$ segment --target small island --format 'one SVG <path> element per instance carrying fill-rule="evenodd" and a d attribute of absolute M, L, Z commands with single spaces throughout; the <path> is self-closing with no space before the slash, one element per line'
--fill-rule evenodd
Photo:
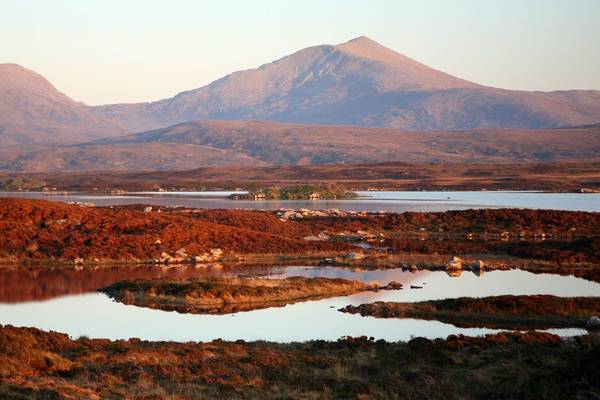
<path fill-rule="evenodd" d="M 600 319 L 595 316 L 600 315 L 600 297 L 558 297 L 550 295 L 505 295 L 479 298 L 466 297 L 408 303 L 392 302 L 378 302 L 356 306 L 346 306 L 338 311 L 380 318 L 411 318 L 427 320 L 436 320 L 460 327 L 481 327 L 493 329 L 516 329 L 583 328 L 594 330 L 600 329 Z"/>
<path fill-rule="evenodd" d="M 355 192 L 348 191 L 341 187 L 336 185 L 300 185 L 302 186 L 284 187 L 280 187 L 276 186 L 255 191 L 251 191 L 245 194 L 233 194 L 228 197 L 234 200 L 268 200 L 272 199 L 277 200 L 315 200 L 324 199 L 328 200 L 337 199 L 351 199 L 358 196 Z"/>
<path fill-rule="evenodd" d="M 143 280 L 127 280 L 116 283 L 100 290 L 115 300 L 127 304 L 169 311 L 198 314 L 224 314 L 281 306 L 298 302 L 347 295 L 365 291 L 373 291 L 381 289 L 400 289 L 401 285 L 395 283 L 382 287 L 378 285 L 343 279 L 290 277 L 285 279 L 255 278 L 208 278 L 203 280 L 195 279 L 183 281 Z"/>

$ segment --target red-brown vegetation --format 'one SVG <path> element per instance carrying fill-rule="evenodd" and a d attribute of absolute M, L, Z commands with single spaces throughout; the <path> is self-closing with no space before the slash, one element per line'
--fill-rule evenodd
<path fill-rule="evenodd" d="M 359 250 L 346 240 L 354 235 L 364 241 L 374 240 L 373 245 L 387 250 L 368 250 L 374 255 L 382 256 L 399 253 L 431 255 L 489 255 L 541 261 L 563 267 L 579 264 L 587 267 L 599 264 L 600 228 L 600 213 L 510 209 L 453 211 L 432 213 L 414 213 L 337 217 L 312 217 L 283 221 L 274 212 L 238 210 L 193 210 L 178 208 L 156 207 L 150 212 L 143 212 L 143 206 L 129 206 L 106 208 L 85 207 L 38 200 L 0 199 L 0 259 L 16 261 L 35 260 L 39 262 L 80 260 L 86 262 L 152 262 L 164 253 L 174 257 L 179 249 L 184 249 L 188 260 L 216 248 L 223 250 L 225 262 L 257 255 L 271 255 L 312 257 L 333 256 Z M 320 233 L 329 234 L 329 240 L 304 240 Z"/>
<path fill-rule="evenodd" d="M 446 340 L 414 339 L 407 343 L 389 343 L 361 338 L 348 338 L 335 342 L 314 341 L 305 343 L 281 344 L 258 342 L 230 342 L 216 341 L 205 343 L 146 342 L 135 339 L 115 341 L 100 339 L 71 340 L 67 335 L 34 329 L 0 326 L 0 397 L 22 399 L 76 398 L 81 399 L 114 398 L 176 399 L 195 398 L 259 399 L 303 398 L 307 399 L 460 398 L 593 398 L 600 390 L 600 343 L 597 337 L 580 337 L 570 344 L 561 342 L 558 336 L 545 333 L 504 333 L 478 338 L 451 336 Z"/>
<path fill-rule="evenodd" d="M 339 311 L 383 318 L 414 318 L 430 320 L 438 320 L 463 327 L 481 327 L 511 329 L 522 329 L 564 327 L 575 327 L 584 328 L 590 316 L 600 315 L 600 297 L 577 297 L 567 298 L 548 295 L 525 295 L 521 296 L 506 295 L 480 298 L 466 297 L 408 303 L 378 302 L 356 306 L 349 305 Z"/>
<path fill-rule="evenodd" d="M 46 182 L 49 187 L 55 187 L 61 190 L 109 190 L 115 188 L 130 190 L 154 190 L 158 187 L 192 190 L 231 189 L 242 187 L 252 190 L 274 186 L 292 186 L 304 184 L 326 184 L 335 183 L 349 190 L 367 190 L 371 188 L 384 188 L 388 190 L 525 190 L 571 191 L 587 188 L 600 188 L 600 162 L 542 163 L 520 163 L 516 164 L 490 163 L 436 163 L 432 164 L 416 163 L 390 162 L 373 164 L 338 164 L 307 166 L 291 166 L 285 165 L 254 167 L 210 167 L 183 171 L 123 172 L 97 172 L 0 174 L 0 179 L 18 178 L 22 177 Z"/>
<path fill-rule="evenodd" d="M 225 254 L 282 253 L 304 253 L 314 251 L 332 251 L 348 249 L 349 245 L 338 243 L 303 241 L 302 236 L 311 234 L 311 229 L 291 221 L 283 222 L 270 212 L 252 211 L 206 211 L 211 217 L 207 218 L 205 212 L 197 215 L 185 212 L 145 212 L 126 209 L 94 208 L 43 201 L 12 199 L 0 199 L 0 258 L 71 260 L 78 258 L 107 260 L 142 261 L 156 259 L 163 251 L 172 254 L 183 247 L 190 256 L 202 254 L 213 248 L 221 248 Z"/>
<path fill-rule="evenodd" d="M 291 277 L 284 279 L 256 278 L 214 278 L 179 280 L 126 280 L 115 283 L 101 290 L 112 298 L 123 303 L 169 311 L 200 314 L 224 314 L 273 307 L 279 307 L 298 302 L 353 294 L 359 292 L 381 289 L 378 285 L 343 279 Z"/>

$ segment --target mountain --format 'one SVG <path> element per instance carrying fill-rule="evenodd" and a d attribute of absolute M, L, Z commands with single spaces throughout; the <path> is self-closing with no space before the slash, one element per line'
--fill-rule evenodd
<path fill-rule="evenodd" d="M 0 145 L 5 146 L 23 144 L 46 143 L 52 142 L 63 143 L 81 141 L 86 141 L 115 134 L 124 134 L 124 129 L 117 124 L 96 113 L 89 107 L 81 103 L 76 102 L 60 92 L 41 75 L 15 64 L 0 64 Z"/>
<path fill-rule="evenodd" d="M 113 137 L 199 120 L 262 120 L 303 124 L 384 127 L 420 131 L 512 128 L 517 129 L 535 129 L 596 124 L 600 122 L 600 91 L 527 92 L 491 88 L 448 75 L 395 52 L 366 37 L 360 37 L 342 44 L 309 47 L 258 68 L 232 73 L 206 86 L 181 93 L 171 98 L 149 103 L 90 106 L 74 101 L 58 91 L 43 77 L 16 64 L 0 64 L 0 147 L 21 144 L 85 142 L 102 137 Z"/>
<path fill-rule="evenodd" d="M 409 130 L 453 130 L 495 128 L 543 128 L 590 124 L 600 122 L 600 91 L 579 91 L 535 92 L 506 90 L 487 87 L 463 80 L 431 68 L 385 47 L 366 37 L 360 37 L 343 44 L 314 46 L 255 69 L 232 73 L 206 86 L 181 93 L 172 98 L 151 103 L 103 106 L 95 109 L 100 115 L 111 117 L 134 128 L 144 129 L 204 119 L 239 120 L 266 120 L 283 122 L 391 127 Z"/>
<path fill-rule="evenodd" d="M 465 163 L 478 163 L 600 161 L 600 127 L 563 129 L 495 130 L 412 132 L 386 128 L 305 125 L 256 121 L 198 121 L 116 138 L 99 140 L 89 143 L 5 152 L 0 149 L 0 171 L 30 171 L 34 172 L 110 170 L 114 171 L 187 169 L 214 166 L 308 165 L 342 163 L 365 163 L 394 161 L 438 163 L 442 162 Z"/>

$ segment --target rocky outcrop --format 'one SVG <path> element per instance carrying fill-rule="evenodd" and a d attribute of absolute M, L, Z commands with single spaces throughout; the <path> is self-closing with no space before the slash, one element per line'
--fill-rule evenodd
<path fill-rule="evenodd" d="M 458 270 L 462 270 L 463 266 L 463 260 L 460 258 L 455 256 L 447 263 L 446 268 L 447 270 L 452 271 Z"/>
<path fill-rule="evenodd" d="M 192 258 L 192 262 L 195 264 L 215 262 L 220 261 L 223 257 L 223 251 L 219 248 L 212 248 L 208 253 L 204 253 L 200 255 L 196 256 Z"/>

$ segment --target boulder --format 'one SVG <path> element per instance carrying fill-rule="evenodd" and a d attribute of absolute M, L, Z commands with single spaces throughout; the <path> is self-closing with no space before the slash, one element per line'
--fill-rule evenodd
<path fill-rule="evenodd" d="M 382 288 L 385 290 L 399 290 L 403 288 L 403 285 L 400 283 L 395 281 L 391 281 L 384 287 Z"/>
<path fill-rule="evenodd" d="M 313 236 L 307 236 L 303 237 L 303 240 L 308 241 L 324 241 L 320 237 L 312 235 Z"/>
<path fill-rule="evenodd" d="M 350 253 L 346 255 L 345 258 L 356 261 L 365 258 L 365 255 L 361 253 Z"/>
<path fill-rule="evenodd" d="M 462 266 L 463 260 L 458 257 L 455 256 L 448 262 L 446 266 L 446 270 L 461 270 L 462 268 Z"/>
<path fill-rule="evenodd" d="M 151 212 L 153 208 L 150 206 L 146 206 L 148 207 L 145 207 L 143 211 L 146 213 Z"/>
<path fill-rule="evenodd" d="M 172 261 L 172 257 L 167 253 L 166 252 L 162 252 L 158 260 L 156 261 L 158 262 L 167 264 Z"/>
<path fill-rule="evenodd" d="M 204 253 L 200 255 L 192 257 L 192 262 L 196 264 L 202 263 L 213 262 L 217 261 L 221 259 L 223 255 L 223 251 L 219 248 L 213 248 L 215 249 L 210 249 L 208 253 Z"/>
<path fill-rule="evenodd" d="M 451 277 L 460 277 L 462 274 L 462 269 L 451 269 L 446 271 L 447 275 Z"/>
<path fill-rule="evenodd" d="M 181 248 L 175 252 L 177 256 L 182 258 L 187 257 L 187 254 L 185 248 Z"/>
<path fill-rule="evenodd" d="M 600 330 L 600 318 L 597 316 L 591 316 L 587 321 L 585 325 L 585 328 L 589 330 Z"/>
<path fill-rule="evenodd" d="M 200 264 L 209 261 L 207 256 L 205 255 L 202 255 L 198 256 L 191 257 L 192 263 L 196 264 Z"/>
<path fill-rule="evenodd" d="M 210 249 L 210 254 L 213 259 L 218 259 L 222 258 L 223 254 L 223 251 L 219 248 L 212 248 L 214 249 Z"/>
<path fill-rule="evenodd" d="M 326 241 L 324 240 L 329 240 L 330 238 L 331 237 L 323 232 L 322 232 L 318 234 L 318 236 L 320 239 Z"/>

